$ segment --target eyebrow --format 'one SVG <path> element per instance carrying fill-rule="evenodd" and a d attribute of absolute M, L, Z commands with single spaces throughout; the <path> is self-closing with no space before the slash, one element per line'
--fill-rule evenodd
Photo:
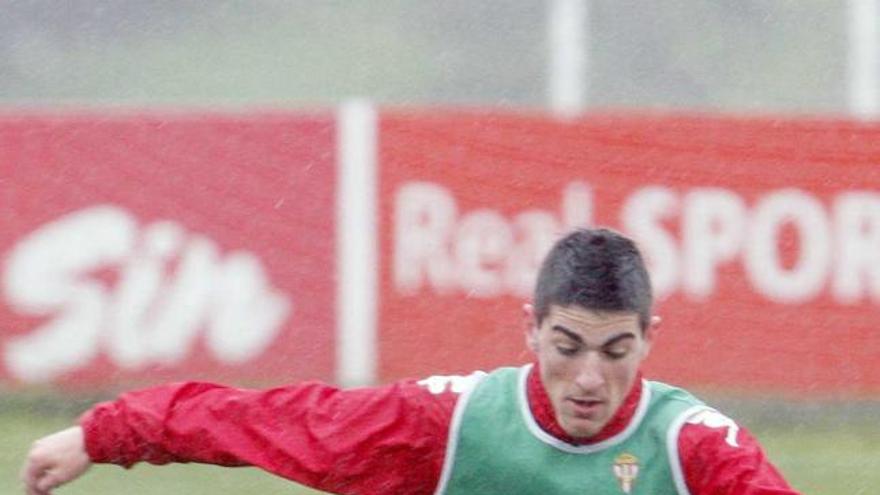
<path fill-rule="evenodd" d="M 623 340 L 630 338 L 635 338 L 636 336 L 633 332 L 625 331 L 610 338 L 600 345 L 600 348 L 605 348 L 613 345 Z M 561 325 L 555 325 L 550 328 L 554 331 L 561 333 L 580 344 L 585 344 L 583 338 L 578 334 Z"/>

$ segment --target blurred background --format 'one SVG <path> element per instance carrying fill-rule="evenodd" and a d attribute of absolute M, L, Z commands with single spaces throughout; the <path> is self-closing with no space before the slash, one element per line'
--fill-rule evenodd
<path fill-rule="evenodd" d="M 0 30 L 0 96 L 6 104 L 197 105 L 241 107 L 330 105 L 353 96 L 365 97 L 384 105 L 451 105 L 540 108 L 550 105 L 553 1 L 406 1 L 354 2 L 332 1 L 217 1 L 209 3 L 184 1 L 104 2 L 82 0 L 61 6 L 49 1 L 4 1 Z M 849 57 L 852 2 L 765 0 L 726 2 L 678 0 L 663 2 L 591 0 L 573 3 L 583 54 L 583 104 L 589 108 L 677 109 L 768 113 L 849 114 Z"/>
<path fill-rule="evenodd" d="M 11 0 L 0 2 L 0 113 L 8 123 L 28 115 L 118 115 L 119 110 L 153 116 L 223 112 L 233 115 L 294 112 L 324 115 L 354 97 L 383 108 L 406 111 L 453 110 L 587 118 L 591 115 L 704 115 L 713 118 L 756 118 L 771 122 L 793 120 L 842 122 L 870 130 L 878 110 L 880 83 L 880 15 L 873 1 L 781 0 L 704 1 L 561 0 L 532 1 L 492 0 L 254 1 L 43 1 Z M 777 397 L 703 383 L 700 391 L 755 433 L 792 484 L 805 493 L 873 494 L 880 481 L 880 435 L 875 425 L 880 399 L 867 385 L 856 395 L 828 392 L 799 399 L 797 391 Z M 51 383 L 5 383 L 0 391 L 0 435 L 12 442 L 0 454 L 0 493 L 17 493 L 16 472 L 31 441 L 71 422 L 85 407 L 126 387 L 144 382 L 143 377 L 110 387 L 66 387 Z M 191 466 L 162 467 L 139 466 L 127 474 L 114 467 L 97 467 L 87 478 L 59 493 L 113 493 L 118 486 L 131 486 L 130 493 L 308 493 L 305 489 L 249 469 L 220 474 L 214 468 Z M 7 202 L 23 191 L 11 177 L 22 174 L 0 145 L 0 169 L 13 175 L 0 180 Z M 865 188 L 850 176 L 851 187 L 877 192 L 875 175 Z M 24 211 L 22 204 L 2 204 L 8 212 Z M 876 299 L 864 310 L 877 315 Z M 880 164 L 865 162 L 872 175 Z M 847 321 L 835 331 L 847 333 Z M 783 372 L 798 375 L 797 366 Z"/>

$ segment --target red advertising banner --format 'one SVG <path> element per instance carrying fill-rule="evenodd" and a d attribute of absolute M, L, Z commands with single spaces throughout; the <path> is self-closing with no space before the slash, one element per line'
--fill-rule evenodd
<path fill-rule="evenodd" d="M 648 376 L 683 385 L 817 396 L 880 393 L 880 341 L 877 337 L 880 296 L 880 127 L 843 122 L 791 121 L 680 116 L 630 117 L 593 116 L 569 123 L 527 115 L 455 112 L 442 114 L 384 113 L 380 126 L 380 247 L 383 258 L 380 275 L 379 370 L 381 379 L 463 372 L 531 360 L 524 343 L 525 320 L 520 307 L 529 300 L 537 265 L 551 243 L 570 227 L 587 224 L 611 226 L 636 237 L 649 262 L 657 291 L 657 313 L 665 320 L 646 367 Z"/>
<path fill-rule="evenodd" d="M 109 386 L 118 382 L 152 382 L 173 379 L 212 379 L 262 383 L 312 378 L 333 379 L 335 233 L 334 227 L 335 151 L 333 114 L 294 115 L 82 114 L 62 116 L 0 115 L 0 323 L 0 382 L 8 386 L 49 383 L 65 386 Z"/>

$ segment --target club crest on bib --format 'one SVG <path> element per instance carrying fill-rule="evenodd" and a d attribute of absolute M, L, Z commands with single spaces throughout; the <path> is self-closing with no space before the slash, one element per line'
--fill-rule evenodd
<path fill-rule="evenodd" d="M 638 458 L 631 454 L 627 453 L 622 453 L 615 458 L 613 467 L 613 471 L 620 485 L 622 491 L 626 494 L 630 494 L 634 485 L 636 479 L 638 475 L 639 469 Z"/>

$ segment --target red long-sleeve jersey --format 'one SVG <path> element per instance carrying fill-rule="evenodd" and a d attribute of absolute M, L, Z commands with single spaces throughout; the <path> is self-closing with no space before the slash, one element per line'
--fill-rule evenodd
<path fill-rule="evenodd" d="M 343 494 L 433 494 L 441 474 L 454 407 L 459 394 L 450 380 L 401 381 L 384 387 L 343 390 L 316 382 L 264 390 L 248 390 L 194 382 L 168 385 L 127 393 L 115 401 L 99 404 L 81 417 L 88 454 L 94 462 L 129 466 L 140 461 L 158 464 L 173 462 L 199 462 L 230 466 L 256 466 L 278 475 L 324 491 Z M 678 449 L 686 485 L 692 495 L 779 495 L 796 494 L 765 456 L 759 444 L 749 432 L 732 422 L 695 418 L 680 429 Z M 527 395 L 532 414 L 544 430 L 571 444 L 597 442 L 623 431 L 632 418 L 643 389 L 639 379 L 612 420 L 599 434 L 586 441 L 568 438 L 556 421 L 548 398 L 534 369 L 527 380 Z"/>

